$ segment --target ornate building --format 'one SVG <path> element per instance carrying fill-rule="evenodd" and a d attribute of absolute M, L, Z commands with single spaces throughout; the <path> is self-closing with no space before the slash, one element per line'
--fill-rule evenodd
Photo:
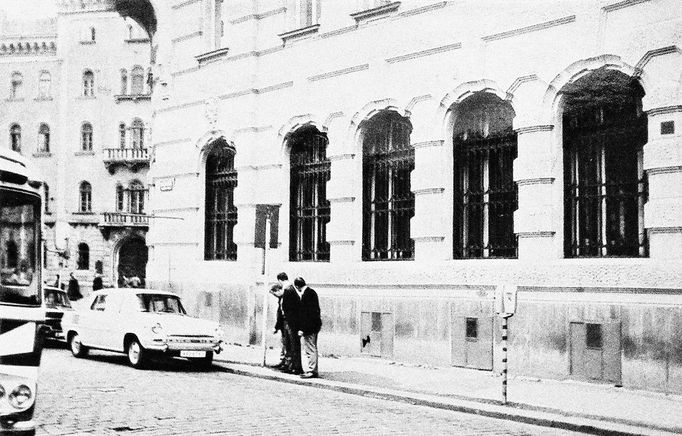
<path fill-rule="evenodd" d="M 515 374 L 593 380 L 634 387 L 682 392 L 682 268 L 682 159 L 680 154 L 682 103 L 680 32 L 682 13 L 676 0 L 558 0 L 550 2 L 505 1 L 251 0 L 115 0 L 115 10 L 140 22 L 151 33 L 155 83 L 150 203 L 156 217 L 148 233 L 150 285 L 180 291 L 192 311 L 221 320 L 233 340 L 259 342 L 263 300 L 262 249 L 254 247 L 258 205 L 279 205 L 278 246 L 268 253 L 270 277 L 280 270 L 305 277 L 321 295 L 324 328 L 319 340 L 322 352 L 384 357 L 402 361 L 492 369 L 500 363 L 500 324 L 494 308 L 496 284 L 518 285 L 518 306 L 510 324 L 510 370 Z"/>
<path fill-rule="evenodd" d="M 113 3 L 101 2 L 62 2 L 55 18 L 39 21 L 8 21 L 3 17 L 0 26 L 0 83 L 5 83 L 0 125 L 7 130 L 0 137 L 0 144 L 18 151 L 35 162 L 46 180 L 44 217 L 45 279 L 52 283 L 59 273 L 64 281 L 72 271 L 87 292 L 95 274 L 101 274 L 105 283 L 115 285 L 122 274 L 145 277 L 146 253 L 148 171 L 150 158 L 151 106 L 150 40 L 146 31 L 133 20 L 123 18 L 113 9 Z"/>

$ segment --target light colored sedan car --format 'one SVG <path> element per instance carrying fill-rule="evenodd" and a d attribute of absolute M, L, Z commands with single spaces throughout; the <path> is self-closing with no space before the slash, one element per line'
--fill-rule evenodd
<path fill-rule="evenodd" d="M 68 297 L 66 291 L 52 286 L 43 286 L 43 306 L 46 311 L 46 321 L 45 338 L 49 340 L 62 341 L 66 340 L 61 323 L 65 314 L 72 313 L 74 310 Z"/>
<path fill-rule="evenodd" d="M 138 368 L 144 366 L 149 357 L 154 355 L 186 358 L 203 366 L 210 366 L 215 353 L 222 351 L 222 332 L 217 322 L 192 317 L 187 315 L 179 297 L 175 293 L 136 288 L 109 288 L 92 293 L 83 304 L 82 308 L 63 320 L 62 325 L 72 353 L 76 357 L 84 357 L 91 348 L 125 353 L 131 366 Z"/>

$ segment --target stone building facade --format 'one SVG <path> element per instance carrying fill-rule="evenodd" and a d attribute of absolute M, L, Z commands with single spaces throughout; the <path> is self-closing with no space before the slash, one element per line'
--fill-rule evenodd
<path fill-rule="evenodd" d="M 5 132 L 0 138 L 1 146 L 15 149 L 34 162 L 45 179 L 44 241 L 45 265 L 44 278 L 52 284 L 58 273 L 65 282 L 72 271 L 86 294 L 96 273 L 101 274 L 106 285 L 116 285 L 121 273 L 145 275 L 147 216 L 146 212 L 151 125 L 150 40 L 145 30 L 131 19 L 124 19 L 104 2 L 61 3 L 56 17 L 38 21 L 11 21 L 2 16 L 0 43 L 0 82 L 5 84 L 0 107 L 0 123 Z"/>
<path fill-rule="evenodd" d="M 281 270 L 305 278 L 320 293 L 323 315 L 322 352 L 373 356 L 413 362 L 497 370 L 500 360 L 500 322 L 495 313 L 495 290 L 498 283 L 518 286 L 517 312 L 510 320 L 510 371 L 514 374 L 581 379 L 663 391 L 682 392 L 682 294 L 682 156 L 679 152 L 682 112 L 680 31 L 682 14 L 675 0 L 557 0 L 550 3 L 518 1 L 376 1 L 276 0 L 223 2 L 216 0 L 116 1 L 115 9 L 143 24 L 151 32 L 155 82 L 151 211 L 160 218 L 150 225 L 148 279 L 152 286 L 174 289 L 183 295 L 191 311 L 222 321 L 232 341 L 260 341 L 263 309 L 263 249 L 254 247 L 257 205 L 279 205 L 278 246 L 267 253 L 267 281 Z"/>

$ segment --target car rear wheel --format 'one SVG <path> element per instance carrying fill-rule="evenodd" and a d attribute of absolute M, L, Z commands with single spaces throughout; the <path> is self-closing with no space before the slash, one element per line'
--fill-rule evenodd
<path fill-rule="evenodd" d="M 77 333 L 71 333 L 69 341 L 69 345 L 72 353 L 74 357 L 81 358 L 86 356 L 88 352 L 88 348 L 82 344 L 80 337 Z"/>
<path fill-rule="evenodd" d="M 213 351 L 208 351 L 205 357 L 201 358 L 194 358 L 189 360 L 196 365 L 198 367 L 205 368 L 209 368 L 212 366 L 214 354 Z"/>
<path fill-rule="evenodd" d="M 142 347 L 137 338 L 134 338 L 130 340 L 126 349 L 126 353 L 128 360 L 129 364 L 133 367 L 138 369 L 144 367 L 147 359 L 147 354 L 146 350 Z"/>

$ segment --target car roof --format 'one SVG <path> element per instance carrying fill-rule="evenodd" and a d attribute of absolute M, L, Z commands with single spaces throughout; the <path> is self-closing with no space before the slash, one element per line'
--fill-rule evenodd
<path fill-rule="evenodd" d="M 90 295 L 97 295 L 104 294 L 117 293 L 122 295 L 141 294 L 145 294 L 166 295 L 180 297 L 171 291 L 156 290 L 152 289 L 142 288 L 104 288 L 94 292 Z"/>

